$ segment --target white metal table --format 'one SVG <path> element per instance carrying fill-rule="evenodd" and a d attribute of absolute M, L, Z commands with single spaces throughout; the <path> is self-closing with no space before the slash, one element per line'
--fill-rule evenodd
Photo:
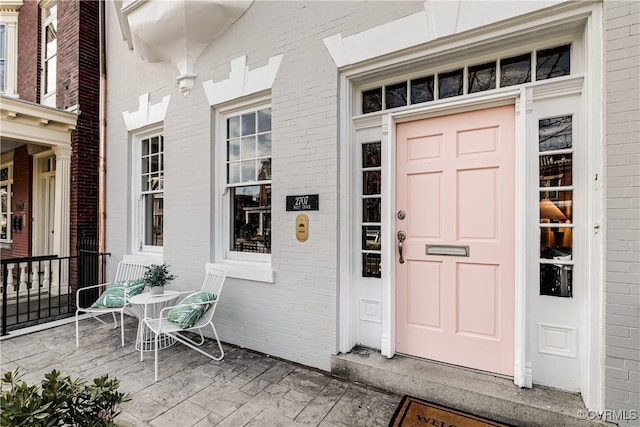
<path fill-rule="evenodd" d="M 153 351 L 155 348 L 155 335 L 146 325 L 143 321 L 145 310 L 145 306 L 147 306 L 147 317 L 158 318 L 162 309 L 174 304 L 180 294 L 179 291 L 165 290 L 163 294 L 153 295 L 147 292 L 134 296 L 129 299 L 131 311 L 139 320 L 135 349 L 139 351 Z M 165 334 L 160 334 L 158 342 L 158 350 L 163 349 L 175 344 L 175 339 L 170 336 Z"/>

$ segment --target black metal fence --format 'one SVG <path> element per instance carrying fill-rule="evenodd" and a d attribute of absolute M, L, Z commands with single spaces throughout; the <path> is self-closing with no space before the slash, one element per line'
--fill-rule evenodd
<path fill-rule="evenodd" d="M 105 282 L 106 261 L 110 253 L 99 253 L 96 249 L 90 247 L 78 250 L 78 255 L 65 257 L 55 255 L 21 258 L 1 259 L 0 277 L 2 284 L 2 293 L 1 332 L 3 336 L 12 330 L 43 323 L 75 315 L 75 292 L 78 288 Z"/>

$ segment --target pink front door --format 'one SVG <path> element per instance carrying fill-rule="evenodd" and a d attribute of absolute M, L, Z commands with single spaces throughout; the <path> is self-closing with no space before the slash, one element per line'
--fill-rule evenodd
<path fill-rule="evenodd" d="M 396 208 L 406 213 L 396 217 L 395 232 L 404 231 L 406 236 L 402 244 L 402 261 L 397 247 L 396 255 L 396 348 L 398 352 L 505 375 L 513 375 L 514 347 L 514 316 L 515 208 L 514 201 L 515 117 L 514 106 L 510 105 L 404 123 L 397 125 L 396 180 Z"/>

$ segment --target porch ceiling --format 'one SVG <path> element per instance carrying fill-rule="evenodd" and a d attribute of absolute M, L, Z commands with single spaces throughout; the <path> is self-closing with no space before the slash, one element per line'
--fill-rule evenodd
<path fill-rule="evenodd" d="M 0 137 L 2 152 L 7 151 L 25 143 L 49 146 L 70 146 L 70 132 L 76 128 L 77 114 L 10 97 L 0 95 Z"/>

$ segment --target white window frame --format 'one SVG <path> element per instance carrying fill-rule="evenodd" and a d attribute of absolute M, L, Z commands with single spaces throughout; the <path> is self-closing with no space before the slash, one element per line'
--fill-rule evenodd
<path fill-rule="evenodd" d="M 214 194 L 212 212 L 218 213 L 213 218 L 214 223 L 212 228 L 214 235 L 210 238 L 214 245 L 214 254 L 215 262 L 224 266 L 229 277 L 270 283 L 274 283 L 274 274 L 271 262 L 271 254 L 240 252 L 230 250 L 229 243 L 232 237 L 231 232 L 231 193 L 227 184 L 227 167 L 226 118 L 232 116 L 267 108 L 272 108 L 270 96 L 259 96 L 246 100 L 219 106 L 213 110 L 214 132 L 213 144 L 214 168 Z"/>
<path fill-rule="evenodd" d="M 56 73 L 57 74 L 57 49 L 58 39 L 56 35 L 56 50 L 54 54 L 50 56 L 47 56 L 47 48 L 46 43 L 47 33 L 46 29 L 48 25 L 54 23 L 57 30 L 57 0 L 40 0 L 40 6 L 42 10 L 41 53 L 41 68 L 42 72 L 40 77 L 41 89 L 41 104 L 49 106 L 55 107 L 56 103 L 56 86 L 57 76 L 54 80 L 54 86 L 52 90 L 47 91 L 47 73 L 46 71 L 51 63 L 55 63 Z M 51 13 L 51 8 L 55 8 L 55 12 Z"/>
<path fill-rule="evenodd" d="M 156 245 L 149 245 L 145 244 L 145 210 L 143 194 L 141 189 L 142 179 L 141 159 L 142 153 L 142 141 L 154 137 L 163 136 L 163 146 L 166 147 L 166 141 L 163 125 L 157 125 L 136 133 L 132 134 L 132 160 L 131 181 L 132 187 L 131 218 L 132 234 L 131 249 L 132 253 L 143 254 L 154 256 L 162 255 L 164 246 Z M 166 157 L 163 156 L 163 180 L 166 161 Z M 164 186 L 162 192 L 164 193 Z"/>
<path fill-rule="evenodd" d="M 13 169 L 12 163 L 4 163 L 0 165 L 0 169 L 8 168 L 8 179 L 4 181 L 0 181 L 0 185 L 6 185 L 8 190 L 7 199 L 7 212 L 1 211 L 0 210 L 0 214 L 7 214 L 8 221 L 7 226 L 7 234 L 5 239 L 0 239 L 1 243 L 12 243 L 12 220 L 13 216 L 12 205 Z M 23 224 L 23 228 L 27 225 Z"/>
<path fill-rule="evenodd" d="M 5 23 L 0 21 L 0 34 L 3 34 L 0 38 L 0 93 L 4 93 L 6 88 L 6 78 L 7 54 L 8 46 L 7 37 L 8 27 Z"/>
<path fill-rule="evenodd" d="M 22 2 L 17 1 L 12 4 L 4 5 L 0 10 L 0 25 L 5 26 L 5 32 L 4 71 L 4 88 L 0 92 L 6 96 L 17 97 L 17 44 L 18 15 Z"/>

